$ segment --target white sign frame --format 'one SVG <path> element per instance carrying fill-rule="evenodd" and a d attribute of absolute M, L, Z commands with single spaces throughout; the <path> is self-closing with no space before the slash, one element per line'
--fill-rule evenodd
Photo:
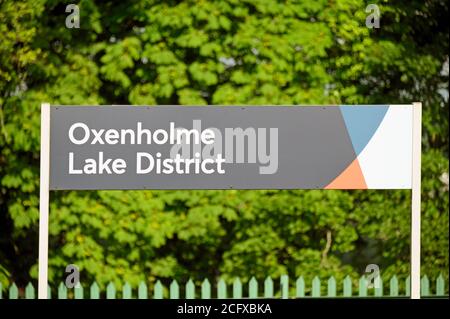
<path fill-rule="evenodd" d="M 413 124 L 412 167 L 412 188 L 411 211 L 411 267 L 410 271 L 411 285 L 410 295 L 411 299 L 420 299 L 420 268 L 421 262 L 420 258 L 421 254 L 421 154 L 422 122 L 422 102 L 413 102 Z M 49 205 L 50 157 L 50 103 L 41 103 L 41 137 L 40 160 L 40 199 L 39 210 L 40 214 L 39 223 L 39 252 L 38 299 L 48 299 L 48 236 Z"/>

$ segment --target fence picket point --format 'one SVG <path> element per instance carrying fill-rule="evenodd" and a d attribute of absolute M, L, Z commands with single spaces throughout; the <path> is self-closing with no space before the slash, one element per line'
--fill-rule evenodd
<path fill-rule="evenodd" d="M 235 279 L 233 283 L 233 298 L 237 299 L 242 298 L 242 284 L 239 278 L 235 278 Z"/>
<path fill-rule="evenodd" d="M 126 281 L 122 288 L 122 299 L 132 299 L 132 289 L 129 283 L 127 282 Z"/>
<path fill-rule="evenodd" d="M 249 284 L 249 298 L 257 298 L 258 296 L 258 283 L 255 277 L 254 276 L 250 279 Z"/>
<path fill-rule="evenodd" d="M 67 288 L 64 283 L 61 282 L 58 288 L 58 299 L 67 299 Z"/>
<path fill-rule="evenodd" d="M 227 297 L 227 289 L 225 281 L 222 279 L 221 278 L 218 282 L 217 287 L 217 298 L 222 299 L 228 298 Z"/>
<path fill-rule="evenodd" d="M 18 292 L 18 288 L 15 283 L 11 283 L 13 284 L 9 287 L 9 299 L 18 299 L 19 297 Z"/>
<path fill-rule="evenodd" d="M 157 281 L 154 287 L 154 299 L 163 299 L 163 286 L 159 279 Z"/>
<path fill-rule="evenodd" d="M 272 298 L 273 296 L 273 292 L 274 288 L 273 285 L 273 281 L 271 277 L 269 276 L 265 279 L 264 284 L 264 297 L 268 298 Z"/>
<path fill-rule="evenodd" d="M 100 290 L 98 285 L 97 282 L 94 281 L 90 287 L 90 299 L 99 299 L 100 297 Z"/>
<path fill-rule="evenodd" d="M 429 280 L 427 276 L 425 275 L 424 275 L 421 280 L 421 296 L 429 296 L 430 294 L 429 284 Z"/>
<path fill-rule="evenodd" d="M 334 277 L 332 275 L 328 280 L 328 289 L 327 291 L 328 297 L 336 297 L 336 281 Z"/>
<path fill-rule="evenodd" d="M 35 299 L 35 290 L 33 284 L 30 282 L 29 282 L 26 287 L 25 290 L 25 298 L 28 299 Z"/>
<path fill-rule="evenodd" d="M 443 296 L 445 293 L 445 282 L 443 277 L 441 273 L 437 278 L 436 281 L 436 295 L 439 296 Z"/>
<path fill-rule="evenodd" d="M 170 285 L 169 288 L 169 298 L 172 299 L 179 299 L 179 286 L 176 280 L 173 280 Z"/>
<path fill-rule="evenodd" d="M 74 299 L 83 299 L 84 295 L 84 293 L 82 285 L 79 282 L 75 288 L 74 286 Z"/>
<path fill-rule="evenodd" d="M 350 276 L 347 275 L 344 279 L 343 284 L 343 296 L 346 297 L 351 297 L 352 295 L 352 281 L 350 277 Z"/>
<path fill-rule="evenodd" d="M 311 296 L 314 297 L 320 297 L 321 295 L 321 293 L 320 288 L 321 290 L 320 284 L 320 280 L 318 276 L 315 276 L 312 282 L 312 292 Z"/>
<path fill-rule="evenodd" d="M 192 280 L 193 279 L 189 279 L 187 283 L 186 284 L 186 299 L 195 299 L 195 285 Z"/>
<path fill-rule="evenodd" d="M 281 299 L 288 299 L 289 297 L 289 279 L 288 275 L 282 275 L 280 278 Z"/>
<path fill-rule="evenodd" d="M 305 284 L 304 280 L 302 276 L 299 276 L 296 282 L 296 297 L 305 297 Z"/>
<path fill-rule="evenodd" d="M 375 278 L 374 295 L 374 296 L 378 297 L 382 297 L 383 295 L 383 281 L 380 275 L 379 275 Z M 376 287 L 377 285 L 378 287 L 378 288 Z"/>
<path fill-rule="evenodd" d="M 367 297 L 367 280 L 364 275 L 360 277 L 359 284 L 359 297 Z"/>
<path fill-rule="evenodd" d="M 396 275 L 393 275 L 390 281 L 390 296 L 397 297 L 398 295 L 398 290 L 399 292 L 398 285 L 398 280 Z"/>
<path fill-rule="evenodd" d="M 410 291 L 411 285 L 410 287 L 411 283 L 410 276 L 408 276 L 405 281 L 405 294 L 406 296 L 410 296 Z"/>
<path fill-rule="evenodd" d="M 211 297 L 211 286 L 209 280 L 206 278 L 205 278 L 201 286 L 201 298 L 204 299 L 210 299 Z"/>
<path fill-rule="evenodd" d="M 113 282 L 111 282 L 107 285 L 106 290 L 106 298 L 109 299 L 116 299 L 116 290 L 115 286 Z"/>
<path fill-rule="evenodd" d="M 147 286 L 144 281 L 142 281 L 139 283 L 138 290 L 138 299 L 148 299 L 148 290 Z"/>

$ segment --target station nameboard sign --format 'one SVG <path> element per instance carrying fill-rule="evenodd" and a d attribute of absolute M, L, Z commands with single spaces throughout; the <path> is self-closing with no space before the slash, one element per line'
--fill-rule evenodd
<path fill-rule="evenodd" d="M 208 107 L 194 106 L 52 106 L 50 110 L 50 190 L 71 189 L 300 189 L 409 189 L 412 185 L 413 105 L 329 106 L 212 106 Z"/>

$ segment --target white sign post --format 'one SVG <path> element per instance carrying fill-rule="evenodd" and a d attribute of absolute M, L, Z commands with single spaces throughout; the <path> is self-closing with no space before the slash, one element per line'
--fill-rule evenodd
<path fill-rule="evenodd" d="M 413 161 L 412 166 L 412 199 L 411 208 L 412 212 L 411 217 L 411 279 L 411 299 L 420 299 L 420 267 L 421 263 L 420 259 L 421 251 L 421 141 L 422 111 L 422 103 L 413 103 L 413 152 L 412 157 Z"/>
<path fill-rule="evenodd" d="M 47 299 L 48 289 L 48 229 L 49 207 L 49 196 L 50 146 L 50 105 L 44 102 L 41 106 L 41 128 L 40 163 L 40 204 L 39 209 L 40 213 L 39 226 L 39 267 L 38 290 L 38 299 Z"/>

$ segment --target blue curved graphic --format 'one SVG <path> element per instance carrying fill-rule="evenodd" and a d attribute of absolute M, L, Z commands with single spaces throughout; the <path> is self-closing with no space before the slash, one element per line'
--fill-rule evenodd
<path fill-rule="evenodd" d="M 348 105 L 341 105 L 340 108 L 346 127 L 352 143 L 356 156 L 358 156 L 368 143 L 378 128 L 384 117 L 390 105 L 360 105 L 356 107 Z"/>

